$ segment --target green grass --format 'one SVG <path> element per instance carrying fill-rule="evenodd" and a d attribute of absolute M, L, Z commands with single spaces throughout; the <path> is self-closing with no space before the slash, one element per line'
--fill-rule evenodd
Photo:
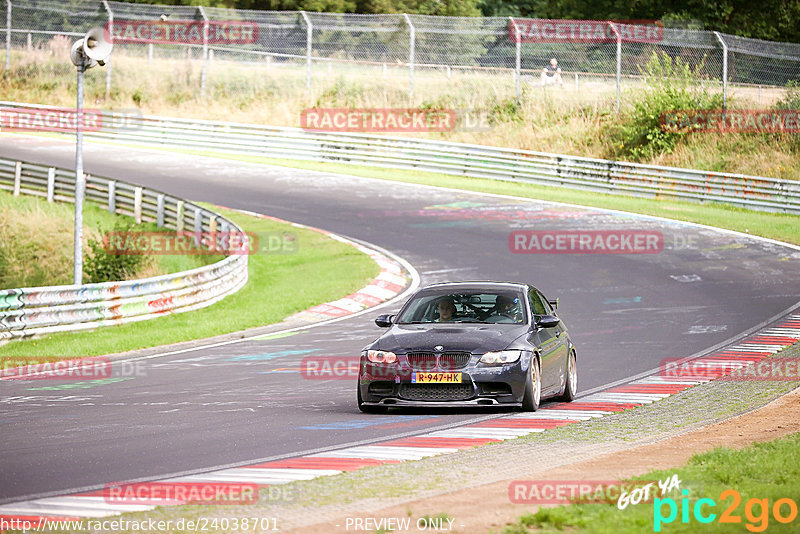
<path fill-rule="evenodd" d="M 73 268 L 74 208 L 72 204 L 58 202 L 48 203 L 44 198 L 24 195 L 16 197 L 5 191 L 0 191 L 0 289 L 72 284 Z M 103 233 L 111 231 L 117 221 L 129 221 L 135 231 L 159 231 L 154 223 L 135 225 L 132 217 L 111 214 L 105 209 L 97 205 L 87 203 L 84 207 L 84 235 L 86 240 L 93 239 L 99 242 Z M 221 256 L 160 255 L 148 257 L 135 277 L 146 277 L 192 269 L 220 260 Z M 29 225 L 30 220 L 37 220 L 37 225 Z M 90 249 L 84 245 L 84 256 Z"/>
<path fill-rule="evenodd" d="M 682 494 L 675 490 L 663 497 L 675 499 L 677 514 L 673 522 L 660 524 L 660 531 L 668 533 L 719 532 L 759 532 L 765 529 L 769 532 L 796 532 L 800 526 L 800 517 L 786 524 L 778 523 L 772 514 L 775 501 L 789 497 L 797 506 L 800 494 L 800 464 L 797 460 L 800 447 L 800 432 L 773 441 L 760 443 L 739 450 L 720 448 L 693 456 L 686 465 L 678 469 L 665 471 L 652 471 L 635 479 L 642 480 L 666 480 L 674 474 L 678 475 L 681 490 L 688 490 L 689 515 L 686 523 L 682 522 Z M 550 533 L 566 531 L 617 534 L 654 531 L 656 512 L 660 510 L 665 518 L 669 516 L 669 505 L 656 502 L 642 503 L 619 510 L 616 504 L 579 504 L 541 509 L 537 512 L 523 515 L 516 524 L 506 527 L 502 534 Z M 712 507 L 707 501 L 702 508 L 703 515 L 716 514 L 716 518 L 711 524 L 703 524 L 697 521 L 692 513 L 695 503 L 702 498 L 712 499 L 717 505 Z M 721 514 L 731 506 L 732 517 L 739 516 L 742 522 L 736 525 L 719 522 Z M 720 495 L 729 488 L 741 494 L 741 502 L 734 508 L 734 497 Z M 762 515 L 760 506 L 749 501 L 766 499 L 769 507 L 768 514 Z M 789 505 L 782 505 L 783 517 L 789 516 Z"/>
<path fill-rule="evenodd" d="M 278 322 L 290 315 L 318 304 L 339 298 L 361 288 L 378 274 L 379 268 L 370 258 L 349 245 L 333 240 L 318 232 L 207 205 L 237 223 L 247 232 L 264 233 L 289 232 L 297 237 L 297 253 L 260 253 L 249 256 L 249 281 L 241 290 L 204 309 L 162 317 L 144 322 L 98 329 L 92 332 L 55 334 L 37 339 L 20 340 L 3 346 L 3 356 L 26 356 L 51 357 L 100 355 L 208 337 Z"/>

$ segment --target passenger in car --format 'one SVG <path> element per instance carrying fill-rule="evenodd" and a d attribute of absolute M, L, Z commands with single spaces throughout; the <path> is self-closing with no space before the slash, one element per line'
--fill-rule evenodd
<path fill-rule="evenodd" d="M 439 311 L 439 318 L 435 321 L 440 322 L 444 322 L 453 321 L 456 311 L 454 300 L 450 297 L 445 297 L 440 299 L 437 305 L 438 313 Z"/>

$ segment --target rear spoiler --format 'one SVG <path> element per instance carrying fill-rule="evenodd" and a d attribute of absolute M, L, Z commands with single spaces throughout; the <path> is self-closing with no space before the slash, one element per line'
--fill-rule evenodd
<path fill-rule="evenodd" d="M 556 310 L 558 308 L 559 300 L 558 298 L 553 300 L 548 300 L 548 302 L 553 309 L 554 310 Z"/>

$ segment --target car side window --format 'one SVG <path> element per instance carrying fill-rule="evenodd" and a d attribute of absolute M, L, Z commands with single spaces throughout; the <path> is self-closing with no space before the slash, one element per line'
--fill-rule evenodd
<path fill-rule="evenodd" d="M 535 290 L 530 290 L 528 294 L 529 303 L 533 314 L 538 315 L 544 315 L 548 313 L 542 300 Z"/>
<path fill-rule="evenodd" d="M 539 292 L 537 292 L 537 295 L 542 303 L 545 310 L 545 314 L 551 315 L 555 314 L 547 299 Z"/>

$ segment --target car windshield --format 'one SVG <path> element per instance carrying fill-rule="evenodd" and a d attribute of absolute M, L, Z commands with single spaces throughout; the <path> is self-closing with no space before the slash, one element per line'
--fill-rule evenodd
<path fill-rule="evenodd" d="M 398 324 L 459 322 L 462 323 L 492 323 L 523 324 L 526 320 L 524 307 L 518 293 L 510 292 L 483 292 L 477 291 L 456 293 L 428 292 L 417 294 L 405 307 L 401 312 L 397 320 Z"/>

